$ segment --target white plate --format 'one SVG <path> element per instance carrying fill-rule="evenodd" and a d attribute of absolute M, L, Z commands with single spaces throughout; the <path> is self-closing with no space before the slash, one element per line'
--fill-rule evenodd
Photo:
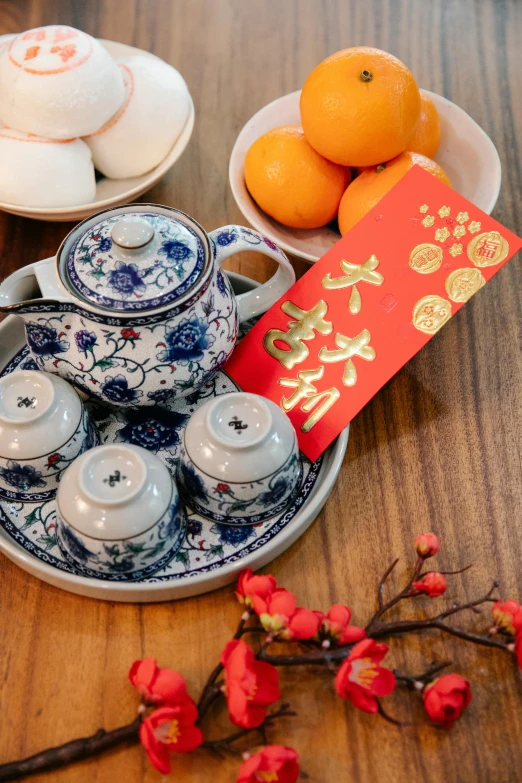
<path fill-rule="evenodd" d="M 248 150 L 255 140 L 268 131 L 279 126 L 289 124 L 300 124 L 299 102 L 301 91 L 296 91 L 271 102 L 255 114 L 245 125 L 239 135 L 232 151 L 229 167 L 229 180 L 234 198 L 243 215 L 253 227 L 271 239 L 285 251 L 311 262 L 317 261 L 340 240 L 340 235 L 328 227 L 313 229 L 295 229 L 284 226 L 273 219 L 260 209 L 247 190 L 244 179 L 244 160 Z M 497 150 L 488 136 L 468 114 L 449 100 L 432 92 L 426 91 L 433 100 L 439 113 L 441 124 L 441 144 L 435 159 L 447 173 L 455 190 L 489 215 L 493 209 L 498 197 L 501 181 L 501 165 Z"/>
<path fill-rule="evenodd" d="M 182 598 L 214 590 L 236 580 L 239 572 L 246 567 L 257 569 L 269 563 L 296 541 L 316 518 L 323 506 L 335 482 L 346 450 L 349 428 L 347 427 L 324 454 L 320 467 L 306 465 L 307 474 L 301 494 L 290 508 L 278 517 L 252 528 L 241 528 L 215 525 L 194 514 L 189 517 L 189 532 L 194 525 L 200 530 L 186 539 L 186 564 L 176 558 L 164 569 L 140 581 L 109 581 L 81 575 L 65 563 L 56 545 L 48 540 L 53 528 L 54 502 L 25 504 L 8 503 L 2 501 L 0 513 L 0 551 L 19 566 L 33 575 L 55 586 L 81 595 L 113 601 L 152 602 Z M 0 372 L 17 357 L 25 345 L 25 334 L 21 319 L 11 315 L 0 326 Z M 253 281 L 229 272 L 235 291 L 239 293 L 252 287 Z M 176 454 L 171 445 L 160 454 L 165 459 Z M 111 429 L 102 430 L 102 437 L 114 437 L 114 421 Z M 120 420 L 116 424 L 120 434 L 124 423 L 128 438 L 128 424 Z M 232 382 L 224 376 L 221 380 L 224 386 Z M 213 551 L 217 543 L 222 552 Z M 153 415 L 154 409 L 145 409 Z M 198 403 L 187 402 L 187 406 Z"/>
<path fill-rule="evenodd" d="M 108 208 L 130 202 L 151 188 L 173 167 L 184 151 L 191 137 L 194 125 L 195 114 L 192 99 L 189 94 L 190 104 L 189 115 L 180 135 L 167 156 L 157 167 L 142 176 L 123 179 L 112 179 L 104 178 L 97 182 L 95 200 L 88 204 L 73 207 L 55 208 L 41 208 L 20 206 L 0 202 L 0 209 L 15 215 L 49 221 L 79 221 Z M 152 53 L 110 40 L 100 40 L 113 59 L 117 59 L 134 55 L 141 55 L 157 59 Z"/>

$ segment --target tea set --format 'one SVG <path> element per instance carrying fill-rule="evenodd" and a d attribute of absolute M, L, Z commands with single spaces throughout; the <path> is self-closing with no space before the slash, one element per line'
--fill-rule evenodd
<path fill-rule="evenodd" d="M 98 426 L 82 400 L 86 399 L 103 409 L 118 411 L 174 406 L 210 387 L 237 343 L 240 323 L 255 318 L 275 303 L 296 280 L 285 254 L 258 233 L 233 224 L 207 234 L 196 221 L 174 208 L 142 204 L 120 207 L 85 220 L 65 238 L 56 256 L 19 269 L 0 284 L 0 310 L 22 317 L 31 361 L 0 378 L 0 501 L 28 504 L 55 499 L 57 541 L 65 562 L 102 578 L 116 573 L 127 580 L 162 569 L 180 551 L 191 511 L 214 523 L 240 528 L 259 524 L 285 511 L 299 493 L 303 480 L 303 468 L 292 423 L 277 405 L 258 395 L 234 391 L 204 400 L 186 420 L 178 459 L 167 464 L 154 453 L 134 443 L 100 441 Z M 278 262 L 278 270 L 269 282 L 236 296 L 220 267 L 228 256 L 245 249 L 259 251 Z"/>

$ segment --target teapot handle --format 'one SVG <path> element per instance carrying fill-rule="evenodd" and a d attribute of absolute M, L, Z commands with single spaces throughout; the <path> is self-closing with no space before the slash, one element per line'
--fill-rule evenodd
<path fill-rule="evenodd" d="M 268 281 L 253 290 L 237 295 L 238 314 L 240 323 L 263 313 L 279 300 L 295 282 L 295 272 L 284 252 L 276 246 L 273 242 L 257 232 L 251 229 L 235 225 L 229 225 L 208 233 L 215 250 L 216 261 L 220 266 L 229 256 L 242 251 L 255 251 L 270 257 L 276 261 L 279 266 L 275 274 Z"/>
<path fill-rule="evenodd" d="M 56 300 L 67 300 L 64 290 L 59 287 L 55 270 L 56 264 L 56 256 L 51 257 L 28 265 L 14 272 L 3 281 L 0 286 L 0 307 L 9 307 L 29 301 L 35 298 L 42 298 Z"/>

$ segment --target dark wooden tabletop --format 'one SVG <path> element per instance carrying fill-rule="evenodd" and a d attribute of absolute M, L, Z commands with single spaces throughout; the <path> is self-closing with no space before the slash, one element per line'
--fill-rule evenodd
<path fill-rule="evenodd" d="M 448 596 L 472 597 L 500 577 L 504 596 L 522 597 L 522 449 L 521 269 L 514 259 L 412 360 L 379 393 L 353 421 L 345 463 L 327 506 L 307 533 L 269 568 L 282 584 L 297 592 L 301 604 L 324 609 L 337 599 L 349 603 L 361 623 L 374 607 L 373 585 L 392 558 L 411 556 L 414 534 L 434 529 L 444 542 L 438 567 L 448 569 L 475 564 L 473 569 L 453 578 Z M 301 86 L 309 71 L 327 55 L 347 46 L 368 44 L 393 52 L 411 67 L 420 85 L 448 97 L 470 114 L 494 140 L 502 162 L 502 189 L 493 216 L 516 233 L 522 233 L 521 146 L 522 2 L 513 0 L 174 0 L 0 0 L 0 35 L 54 22 L 76 26 L 95 36 L 125 42 L 154 52 L 182 71 L 195 101 L 196 123 L 191 143 L 179 163 L 145 198 L 176 206 L 192 215 L 208 229 L 243 220 L 233 200 L 227 174 L 229 156 L 236 137 L 246 120 L 266 103 Z M 131 720 L 137 702 L 126 679 L 129 663 L 148 654 L 183 673 L 195 693 L 233 631 L 238 613 L 230 588 L 177 603 L 154 605 L 118 605 L 74 596 L 37 581 L 0 554 L 0 762 Z M 454 668 L 473 681 L 473 702 L 451 733 L 423 726 L 398 729 L 377 718 L 360 713 L 334 695 L 328 672 L 287 671 L 282 676 L 283 697 L 291 701 L 299 716 L 273 732 L 272 740 L 296 747 L 310 782 L 401 783 L 408 780 L 435 783 L 516 783 L 522 775 L 522 680 L 508 656 L 434 633 L 392 642 L 390 665 L 416 672 L 435 657 L 454 660 Z M 71 226 L 24 220 L 0 213 L 0 260 L 2 277 L 26 263 L 52 255 Z M 141 783 L 161 780 L 137 746 L 33 780 L 60 783 Z M 237 759 L 222 761 L 197 753 L 176 760 L 172 781 L 235 781 Z M 230 262 L 230 267 L 262 280 L 270 272 L 265 260 L 252 254 Z M 422 712 L 405 693 L 388 699 L 389 709 L 406 720 L 420 721 Z"/>

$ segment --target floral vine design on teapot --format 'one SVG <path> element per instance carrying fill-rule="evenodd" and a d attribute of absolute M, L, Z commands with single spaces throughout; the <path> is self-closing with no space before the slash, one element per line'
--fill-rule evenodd
<path fill-rule="evenodd" d="M 281 249 L 255 231 L 238 226 L 227 226 L 207 234 L 193 219 L 173 208 L 150 205 L 129 205 L 87 219 L 67 236 L 55 257 L 21 268 L 0 285 L 0 310 L 20 315 L 24 319 L 29 349 L 39 368 L 58 375 L 110 405 L 126 407 L 156 405 L 189 394 L 205 385 L 226 362 L 238 339 L 239 324 L 265 312 L 293 284 L 296 275 Z M 236 252 L 253 249 L 276 260 L 280 268 L 273 278 L 258 288 L 236 296 L 220 265 Z"/>

